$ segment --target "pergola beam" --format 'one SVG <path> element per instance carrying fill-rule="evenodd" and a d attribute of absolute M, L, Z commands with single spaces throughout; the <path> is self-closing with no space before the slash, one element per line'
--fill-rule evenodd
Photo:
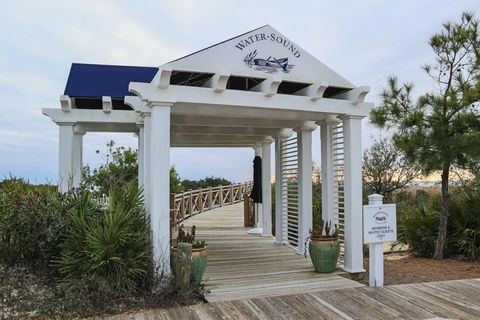
<path fill-rule="evenodd" d="M 72 109 L 68 112 L 57 109 L 46 108 L 41 111 L 56 123 L 75 123 L 81 126 L 81 131 L 89 132 L 135 132 L 140 112 L 124 110 L 113 110 L 107 114 L 101 110 L 79 109 Z M 270 135 L 276 131 L 285 128 L 294 128 L 299 126 L 304 121 L 298 120 L 287 120 L 268 118 L 249 118 L 243 117 L 246 114 L 242 112 L 242 117 L 237 118 L 233 115 L 222 117 L 218 116 L 191 115 L 175 114 L 171 116 L 171 123 L 175 126 L 195 126 L 199 132 L 203 131 L 198 127 L 216 127 L 211 131 L 220 133 L 224 129 L 215 129 L 220 127 L 230 128 L 232 133 L 238 128 L 243 128 L 246 135 L 251 132 Z M 323 115 L 317 114 L 315 118 L 324 118 L 321 120 L 340 121 L 333 115 Z M 215 114 L 215 108 L 209 112 Z M 177 109 L 174 105 L 172 112 Z M 289 115 L 293 117 L 295 112 Z M 228 130 L 223 132 L 228 134 Z M 188 132 L 189 128 L 184 130 Z M 236 112 L 238 115 L 238 108 Z"/>
<path fill-rule="evenodd" d="M 138 131 L 138 125 L 135 123 L 77 123 L 75 126 L 75 132 L 105 132 L 126 133 L 133 133 Z"/>
<path fill-rule="evenodd" d="M 271 128 L 279 129 L 286 128 L 294 128 L 301 124 L 303 121 L 291 120 L 282 120 L 259 118 L 250 118 L 240 117 L 240 118 L 212 116 L 200 116 L 182 115 L 178 114 L 176 115 L 172 115 L 172 124 L 187 126 L 206 126 L 229 127 L 248 127 Z"/>
<path fill-rule="evenodd" d="M 277 133 L 281 129 L 271 128 L 243 127 L 237 127 L 215 126 L 195 126 L 175 125 L 171 125 L 171 133 L 196 134 L 201 134 L 199 135 L 208 134 L 226 135 L 241 136 L 255 136 L 262 135 L 260 136 L 271 135 Z"/>
<path fill-rule="evenodd" d="M 171 146 L 181 148 L 181 147 L 190 148 L 244 148 L 251 148 L 256 143 L 247 143 L 249 142 L 241 143 L 236 143 L 238 142 L 232 143 L 203 143 L 181 142 L 171 142 Z"/>
<path fill-rule="evenodd" d="M 101 110 L 81 109 L 71 109 L 70 112 L 65 112 L 60 109 L 45 108 L 41 110 L 43 114 L 48 116 L 56 123 L 68 122 L 81 123 L 108 123 L 127 124 L 136 123 L 137 119 L 137 113 L 133 111 L 123 110 L 113 110 L 107 114 Z"/>
<path fill-rule="evenodd" d="M 249 113 L 248 117 L 265 117 L 265 113 L 271 114 L 269 118 L 287 119 L 292 117 L 292 113 L 283 113 L 287 111 L 293 111 L 296 117 L 302 114 L 306 117 L 299 120 L 313 120 L 317 121 L 316 117 L 324 113 L 339 115 L 347 114 L 366 117 L 374 105 L 371 103 L 359 102 L 357 94 L 352 100 L 324 98 L 313 101 L 307 96 L 280 94 L 272 96 L 265 96 L 265 92 L 261 92 L 234 90 L 226 90 L 220 94 L 215 93 L 209 88 L 184 86 L 170 85 L 166 90 L 159 90 L 147 83 L 131 82 L 128 89 L 144 100 L 176 103 L 171 112 L 177 114 L 191 114 L 202 115 L 215 115 L 215 108 L 219 112 L 216 114 L 228 116 L 228 111 L 237 112 L 235 107 L 239 107 L 241 101 L 242 112 Z M 183 108 L 193 105 L 201 108 Z M 182 103 L 178 103 L 178 97 L 182 97 Z M 251 112 L 255 109 L 259 112 Z M 205 108 L 207 105 L 211 109 Z"/>
<path fill-rule="evenodd" d="M 181 141 L 190 142 L 207 142 L 205 143 L 214 142 L 233 142 L 231 143 L 238 142 L 250 142 L 254 143 L 264 139 L 266 136 L 241 136 L 219 135 L 210 135 L 188 134 L 178 134 L 172 133 L 170 136 L 172 141 L 177 142 Z"/>

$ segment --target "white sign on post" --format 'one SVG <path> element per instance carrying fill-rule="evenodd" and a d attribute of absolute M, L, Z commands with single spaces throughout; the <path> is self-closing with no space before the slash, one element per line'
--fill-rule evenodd
<path fill-rule="evenodd" d="M 366 244 L 382 242 L 391 242 L 396 241 L 397 234 L 396 219 L 396 204 L 383 204 L 381 205 L 367 205 L 363 207 L 364 235 L 364 243 Z"/>
<path fill-rule="evenodd" d="M 396 204 L 383 204 L 383 196 L 377 194 L 369 195 L 369 205 L 363 206 L 363 227 L 364 243 L 369 245 L 369 287 L 383 286 L 384 278 L 383 244 L 385 242 L 389 242 L 396 241 L 397 236 L 396 215 Z"/>

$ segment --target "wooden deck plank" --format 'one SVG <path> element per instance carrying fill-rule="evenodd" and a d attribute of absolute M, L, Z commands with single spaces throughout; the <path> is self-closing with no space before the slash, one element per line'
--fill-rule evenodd
<path fill-rule="evenodd" d="M 314 272 L 310 260 L 305 259 L 303 255 L 296 254 L 294 250 L 283 245 L 277 245 L 273 243 L 274 237 L 263 237 L 247 234 L 248 229 L 243 227 L 243 203 L 219 208 L 204 213 L 198 214 L 183 222 L 186 227 L 196 226 L 196 239 L 207 241 L 208 262 L 204 277 L 206 288 L 211 292 L 205 296 L 208 301 L 224 301 L 248 298 L 263 297 L 293 293 L 301 293 L 331 289 L 347 288 L 361 286 L 361 284 L 339 276 L 343 273 L 340 269 L 331 274 L 321 274 Z"/>
<path fill-rule="evenodd" d="M 272 244 L 272 239 L 248 235 L 242 225 L 243 221 L 241 205 L 233 205 L 197 215 L 186 221 L 185 225 L 197 225 L 197 239 L 205 239 L 209 245 L 208 250 L 209 263 L 205 274 L 206 284 L 211 291 L 207 299 L 216 302 L 166 310 L 151 310 L 135 315 L 134 319 L 323 319 L 429 319 L 433 318 L 476 319 L 480 318 L 480 279 L 474 279 L 387 286 L 382 288 L 369 288 L 335 274 L 323 275 L 313 272 L 309 261 L 296 254 L 289 248 Z M 132 319 L 131 315 L 120 315 L 112 317 L 118 319 Z"/>
<path fill-rule="evenodd" d="M 411 298 L 409 302 L 418 306 L 434 314 L 438 317 L 450 318 L 457 319 L 468 319 L 474 318 L 471 313 L 467 313 L 454 306 L 445 303 L 444 299 L 440 299 L 427 295 L 423 292 L 417 289 L 412 285 L 404 285 L 402 286 L 391 286 L 387 289 L 397 293 L 400 295 L 407 296 Z"/>
<path fill-rule="evenodd" d="M 346 320 L 361 319 L 380 319 L 384 320 L 395 319 L 479 319 L 480 301 L 480 279 L 437 282 L 386 286 L 382 288 L 373 288 L 361 287 L 327 291 L 248 299 L 202 304 L 179 308 L 151 310 L 135 314 L 114 315 L 110 319 L 135 319 L 139 320 L 148 319 L 225 319 L 293 319 L 297 320 L 318 319 L 342 319 Z M 449 291 L 456 294 L 448 296 Z"/>
<path fill-rule="evenodd" d="M 388 290 L 386 289 L 389 287 L 381 288 L 375 288 L 363 287 L 355 290 L 366 295 L 377 301 L 381 301 L 383 305 L 387 305 L 388 307 L 397 311 L 401 314 L 403 318 L 410 319 L 426 319 L 431 318 L 436 316 L 434 314 L 415 305 L 409 302 L 409 296 L 402 296 Z"/>

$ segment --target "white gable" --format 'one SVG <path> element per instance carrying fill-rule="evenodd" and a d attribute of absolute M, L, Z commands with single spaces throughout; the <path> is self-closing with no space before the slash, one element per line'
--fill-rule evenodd
<path fill-rule="evenodd" d="M 306 83 L 324 83 L 330 86 L 351 88 L 355 86 L 298 46 L 292 41 L 268 25 L 262 27 L 173 61 L 164 65 L 174 70 L 208 73 L 226 73 L 238 76 L 261 78 L 267 78 L 274 75 L 285 81 L 290 81 Z"/>

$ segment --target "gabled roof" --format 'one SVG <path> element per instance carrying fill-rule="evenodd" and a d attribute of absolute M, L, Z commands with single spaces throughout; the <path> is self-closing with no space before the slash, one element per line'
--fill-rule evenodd
<path fill-rule="evenodd" d="M 159 68 L 154 67 L 116 66 L 110 65 L 85 64 L 73 63 L 70 70 L 64 94 L 73 97 L 96 97 L 109 96 L 113 98 L 122 98 L 133 95 L 128 90 L 128 86 L 130 82 L 143 82 L 147 83 L 151 81 Z"/>
<path fill-rule="evenodd" d="M 167 63 L 160 68 L 172 71 L 167 80 L 171 85 L 200 86 L 210 85 L 207 81 L 213 81 L 215 75 L 227 75 L 228 79 L 226 89 L 249 90 L 255 91 L 257 86 L 268 78 L 274 77 L 277 82 L 281 82 L 276 92 L 282 94 L 295 94 L 308 87 L 316 87 L 320 85 L 326 88 L 322 97 L 331 97 L 347 91 L 355 87 L 354 85 L 321 62 L 269 25 L 261 27 Z M 129 84 L 133 82 L 150 83 L 160 76 L 159 68 L 154 67 L 121 66 L 73 63 L 69 75 L 64 94 L 75 99 L 75 107 L 95 109 L 101 108 L 101 97 L 106 96 L 111 97 L 115 104 L 115 108 L 131 108 L 123 104 L 124 97 L 135 95 L 129 91 Z"/>
<path fill-rule="evenodd" d="M 228 73 L 235 76 L 258 78 L 267 78 L 273 75 L 279 76 L 282 80 L 287 81 L 307 83 L 325 83 L 331 86 L 345 88 L 354 88 L 354 85 L 304 50 L 295 43 L 269 25 L 261 27 L 170 62 L 162 66 L 173 70 L 203 73 Z M 318 41 L 321 41 L 320 35 Z"/>

